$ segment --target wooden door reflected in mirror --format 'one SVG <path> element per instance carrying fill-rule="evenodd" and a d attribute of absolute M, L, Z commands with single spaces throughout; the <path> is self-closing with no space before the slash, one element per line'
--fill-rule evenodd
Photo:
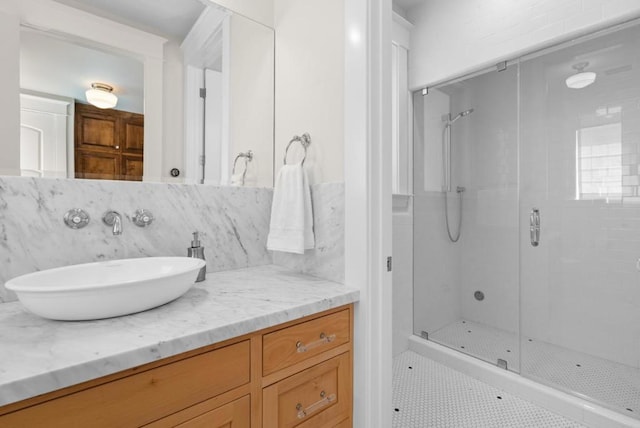
<path fill-rule="evenodd" d="M 76 103 L 75 108 L 75 178 L 142 181 L 143 169 L 144 139 L 144 115 L 111 109 L 100 109 L 90 105 Z"/>

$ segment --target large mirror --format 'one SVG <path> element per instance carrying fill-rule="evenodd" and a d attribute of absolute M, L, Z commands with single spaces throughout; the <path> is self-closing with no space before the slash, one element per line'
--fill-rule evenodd
<path fill-rule="evenodd" d="M 19 41 L 20 107 L 20 142 L 2 140 L 4 153 L 18 153 L 12 165 L 8 155 L 0 168 L 3 174 L 27 176 L 156 181 L 271 187 L 273 183 L 274 69 L 274 31 L 268 24 L 247 17 L 208 0 L 10 0 L 16 3 L 20 19 Z"/>

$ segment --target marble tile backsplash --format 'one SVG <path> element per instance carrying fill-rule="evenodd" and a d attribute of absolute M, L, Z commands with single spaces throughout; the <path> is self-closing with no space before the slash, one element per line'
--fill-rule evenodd
<path fill-rule="evenodd" d="M 274 252 L 273 263 L 304 273 L 339 282 L 344 284 L 344 222 L 345 218 L 344 203 L 344 183 L 324 183 L 311 186 L 312 205 L 314 212 L 315 249 L 306 251 L 304 255 L 279 252 Z"/>
<path fill-rule="evenodd" d="M 222 187 L 157 183 L 141 183 L 86 180 L 40 179 L 17 177 L 0 177 L 0 303 L 16 300 L 15 295 L 4 288 L 3 284 L 10 278 L 34 271 L 73 264 L 112 259 L 151 256 L 185 256 L 194 230 L 200 231 L 207 261 L 207 270 L 212 272 L 274 263 L 305 273 L 340 282 L 344 280 L 344 184 L 321 184 L 312 186 L 316 248 L 301 256 L 274 254 L 266 250 L 272 195 L 272 190 L 263 188 Z M 84 229 L 74 230 L 64 225 L 63 216 L 70 208 L 83 208 L 92 218 Z M 123 217 L 123 235 L 114 236 L 110 228 L 101 221 L 106 210 L 119 211 Z M 150 210 L 156 218 L 148 228 L 136 227 L 130 219 L 138 208 Z"/>
<path fill-rule="evenodd" d="M 201 242 L 205 247 L 208 271 L 217 271 L 272 263 L 272 255 L 265 249 L 272 195 L 272 189 L 204 186 L 155 183 L 140 183 L 86 180 L 35 179 L 16 177 L 0 177 L 0 301 L 13 301 L 16 297 L 2 286 L 10 278 L 34 271 L 72 264 L 112 259 L 148 256 L 186 256 L 192 231 L 201 231 Z M 63 216 L 70 208 L 82 208 L 90 215 L 91 221 L 84 229 L 73 230 L 64 224 Z M 108 210 L 116 210 L 123 215 L 123 234 L 113 236 L 111 228 L 102 222 L 102 216 Z M 149 209 L 156 218 L 147 228 L 136 227 L 130 219 L 138 208 Z"/>

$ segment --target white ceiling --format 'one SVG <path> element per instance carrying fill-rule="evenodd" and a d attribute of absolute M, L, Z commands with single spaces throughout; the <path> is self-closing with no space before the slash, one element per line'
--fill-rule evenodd
<path fill-rule="evenodd" d="M 119 55 L 36 31 L 24 29 L 21 34 L 21 71 L 20 82 L 21 88 L 44 93 L 73 98 L 80 102 L 86 102 L 84 93 L 94 81 L 104 83 L 114 86 L 114 92 L 118 97 L 117 110 L 144 113 L 144 68 L 142 62 L 124 55 Z M 188 33 L 206 6 L 201 0 L 54 0 L 68 6 L 158 35 L 180 43 Z"/>
<path fill-rule="evenodd" d="M 55 0 L 58 2 L 127 25 L 180 42 L 182 41 L 206 6 L 199 0 Z"/>
<path fill-rule="evenodd" d="M 143 65 L 140 61 L 127 57 L 105 52 L 53 37 L 37 31 L 25 29 L 21 32 L 20 67 L 20 88 L 72 98 L 86 104 L 85 92 L 93 82 L 106 83 L 114 87 L 114 93 L 119 97 L 116 109 L 130 112 L 143 113 L 144 109 Z"/>
<path fill-rule="evenodd" d="M 421 4 L 427 1 L 428 0 L 393 0 L 393 3 L 398 6 L 406 12 L 407 11 L 413 7 L 419 4 Z"/>

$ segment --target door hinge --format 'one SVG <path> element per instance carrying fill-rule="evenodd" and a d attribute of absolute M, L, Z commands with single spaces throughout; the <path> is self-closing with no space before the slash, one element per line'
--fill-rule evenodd
<path fill-rule="evenodd" d="M 199 161 L 200 165 L 205 165 L 205 157 L 204 155 L 200 155 Z"/>
<path fill-rule="evenodd" d="M 200 88 L 199 91 L 199 96 L 204 99 L 206 98 L 206 88 Z"/>
<path fill-rule="evenodd" d="M 388 257 L 387 258 L 387 263 L 386 261 L 387 267 L 387 272 L 391 272 L 392 270 L 392 257 L 390 256 Z"/>

